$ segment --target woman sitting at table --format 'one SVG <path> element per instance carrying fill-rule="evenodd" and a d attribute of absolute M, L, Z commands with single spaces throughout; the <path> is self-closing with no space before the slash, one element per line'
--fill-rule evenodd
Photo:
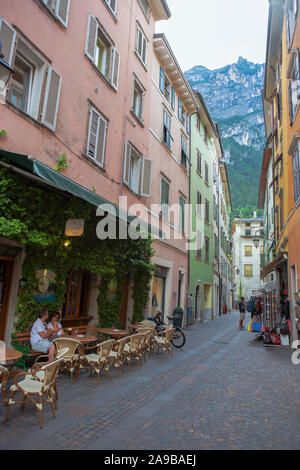
<path fill-rule="evenodd" d="M 38 314 L 38 317 L 32 327 L 30 340 L 31 346 L 33 351 L 42 352 L 49 355 L 49 361 L 55 360 L 55 354 L 56 352 L 54 344 L 50 341 L 50 337 L 53 336 L 53 329 L 47 329 L 46 322 L 48 318 L 48 311 L 44 310 Z"/>
<path fill-rule="evenodd" d="M 51 339 L 53 339 L 61 336 L 64 332 L 63 328 L 60 322 L 60 316 L 59 312 L 52 312 L 50 315 L 49 320 L 50 320 L 48 324 L 47 325 L 47 329 L 49 330 L 53 330 L 53 333 Z"/>

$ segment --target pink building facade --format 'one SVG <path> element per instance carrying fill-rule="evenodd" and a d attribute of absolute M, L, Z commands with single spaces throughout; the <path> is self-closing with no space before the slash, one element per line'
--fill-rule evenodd
<path fill-rule="evenodd" d="M 137 203 L 149 206 L 152 193 L 153 169 L 150 141 L 152 70 L 155 58 L 153 52 L 153 38 L 156 22 L 170 18 L 170 12 L 165 0 L 47 0 L 23 0 L 21 8 L 19 0 L 0 0 L 1 11 L 0 26 L 0 37 L 4 59 L 14 71 L 7 90 L 5 104 L 0 106 L 0 127 L 8 133 L 0 139 L 0 151 L 29 156 L 53 169 L 63 160 L 66 164 L 63 173 L 66 177 L 113 203 L 118 204 L 120 196 L 127 197 L 127 207 Z M 25 252 L 21 247 L 14 263 L 4 338 L 8 339 L 12 331 L 17 300 L 18 284 Z M 90 316 L 96 311 L 96 293 L 91 293 L 89 309 Z M 14 245 L 13 241 L 1 239 L 1 244 Z M 127 308 L 131 309 L 131 299 L 129 294 Z"/>
<path fill-rule="evenodd" d="M 159 220 L 164 234 L 168 234 L 167 239 L 163 240 L 156 240 L 153 245 L 156 252 L 153 262 L 156 266 L 156 271 L 152 287 L 152 298 L 148 309 L 151 317 L 159 310 L 163 312 L 165 317 L 172 314 L 174 307 L 182 307 L 186 314 L 189 273 L 189 253 L 188 249 L 189 227 L 189 211 L 187 207 L 190 199 L 190 115 L 197 111 L 197 104 L 192 91 L 175 57 L 165 36 L 161 34 L 156 34 L 153 41 L 153 55 L 151 101 L 150 126 L 149 130 L 150 140 L 150 153 L 153 163 L 152 174 L 152 195 L 149 201 L 152 205 L 152 220 Z"/>

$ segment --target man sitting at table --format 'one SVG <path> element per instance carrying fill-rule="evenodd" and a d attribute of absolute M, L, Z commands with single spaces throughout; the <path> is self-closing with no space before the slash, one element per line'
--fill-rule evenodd
<path fill-rule="evenodd" d="M 47 329 L 46 322 L 48 318 L 48 313 L 45 309 L 38 314 L 38 317 L 32 327 L 30 341 L 32 350 L 38 352 L 42 352 L 48 355 L 50 361 L 55 360 L 55 354 L 56 350 L 54 345 L 49 339 L 54 333 L 54 329 Z"/>

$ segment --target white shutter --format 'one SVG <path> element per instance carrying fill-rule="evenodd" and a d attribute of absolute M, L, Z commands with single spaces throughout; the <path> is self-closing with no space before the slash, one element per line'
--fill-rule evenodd
<path fill-rule="evenodd" d="M 147 197 L 151 197 L 152 181 L 152 161 L 149 159 L 144 158 L 142 159 L 141 180 L 141 196 Z"/>
<path fill-rule="evenodd" d="M 97 147 L 98 130 L 99 126 L 99 116 L 97 112 L 93 109 L 91 109 L 90 112 L 90 118 L 88 135 L 87 154 L 88 156 L 94 160 L 95 160 L 96 157 Z"/>
<path fill-rule="evenodd" d="M 70 4 L 70 0 L 57 0 L 56 5 L 56 15 L 57 17 L 65 27 L 67 27 L 68 21 Z"/>
<path fill-rule="evenodd" d="M 0 18 L 0 39 L 2 43 L 2 54 L 4 55 L 3 60 L 11 67 L 12 63 L 14 53 L 14 49 L 16 37 L 16 33 L 12 27 L 2 18 Z"/>
<path fill-rule="evenodd" d="M 127 185 L 129 185 L 130 173 L 130 163 L 131 151 L 131 147 L 129 143 L 127 141 L 125 144 L 124 154 L 123 173 L 123 182 Z"/>
<path fill-rule="evenodd" d="M 41 120 L 43 124 L 53 131 L 55 131 L 58 111 L 60 96 L 62 77 L 50 66 L 48 70 L 48 74 L 47 78 L 43 109 L 42 116 Z"/>
<path fill-rule="evenodd" d="M 113 87 L 117 90 L 118 88 L 119 74 L 120 58 L 119 54 L 115 48 L 112 51 L 112 83 Z"/>
<path fill-rule="evenodd" d="M 100 116 L 99 117 L 98 124 L 98 128 L 97 143 L 95 159 L 99 164 L 102 168 L 104 166 L 104 162 L 106 143 L 107 126 L 107 122 Z"/>
<path fill-rule="evenodd" d="M 96 48 L 98 32 L 98 23 L 96 19 L 91 15 L 89 14 L 87 33 L 86 42 L 85 53 L 89 58 L 90 60 L 95 61 L 96 52 Z"/>

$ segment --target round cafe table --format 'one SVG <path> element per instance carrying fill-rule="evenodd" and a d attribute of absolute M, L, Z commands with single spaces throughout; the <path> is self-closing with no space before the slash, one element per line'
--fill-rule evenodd
<path fill-rule="evenodd" d="M 12 368 L 16 361 L 22 357 L 23 355 L 23 353 L 13 348 L 6 348 L 5 351 L 5 358 L 4 363 L 3 365 L 10 369 Z M 11 363 L 8 365 L 6 365 L 6 363 Z"/>
<path fill-rule="evenodd" d="M 114 339 L 120 339 L 126 337 L 130 335 L 130 332 L 127 330 L 116 329 L 108 328 L 99 328 L 98 330 L 101 334 L 109 336 Z"/>

